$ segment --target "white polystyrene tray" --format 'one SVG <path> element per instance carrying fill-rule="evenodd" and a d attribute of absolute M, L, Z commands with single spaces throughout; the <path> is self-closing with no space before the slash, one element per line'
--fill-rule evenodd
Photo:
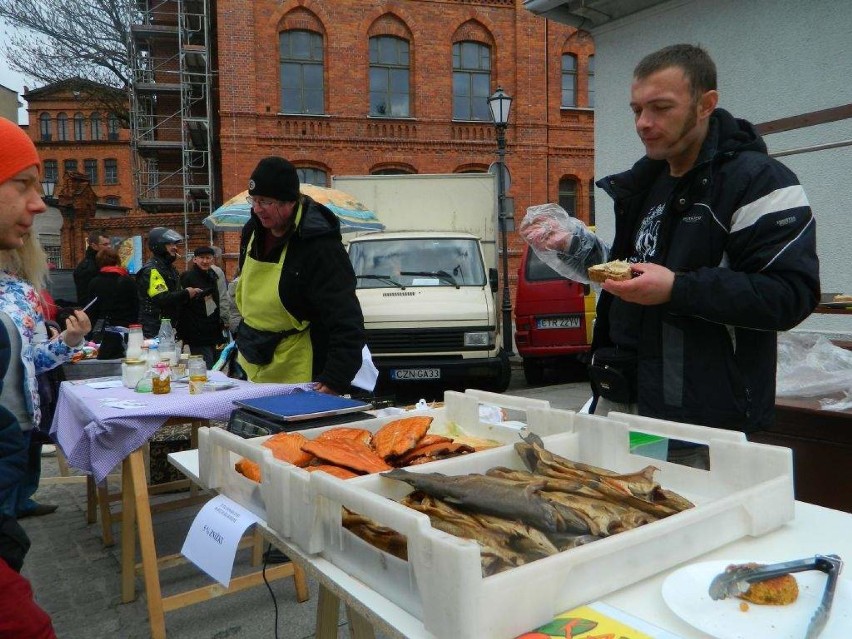
<path fill-rule="evenodd" d="M 697 506 L 674 516 L 483 579 L 478 544 L 432 529 L 428 517 L 394 502 L 410 491 L 409 485 L 373 474 L 350 483 L 317 473 L 312 483 L 324 541 L 321 555 L 423 621 L 427 630 L 437 637 L 509 639 L 551 620 L 554 614 L 598 598 L 744 536 L 763 535 L 793 518 L 792 454 L 789 449 L 746 442 L 742 433 L 615 414 L 608 418 L 576 414 L 572 432 L 545 437 L 546 447 L 556 454 L 623 473 L 635 471 L 651 464 L 660 468 L 657 478 L 663 487 L 679 492 Z M 711 471 L 703 471 L 629 453 L 629 430 L 704 443 L 710 447 Z M 341 527 L 341 505 L 394 529 L 407 536 L 409 562 L 404 562 L 362 541 Z M 435 462 L 426 467 L 411 467 L 410 472 L 440 472 L 451 475 L 483 472 L 495 466 L 524 467 L 512 447 L 502 447 L 473 455 Z"/>
<path fill-rule="evenodd" d="M 311 477 L 316 474 L 275 458 L 261 445 L 269 436 L 244 440 L 222 429 L 211 429 L 199 435 L 200 478 L 205 487 L 215 489 L 264 518 L 268 526 L 281 536 L 295 543 L 305 552 L 318 554 L 323 544 L 311 486 Z M 519 440 L 519 433 L 528 429 L 542 436 L 570 430 L 573 412 L 551 409 L 548 401 L 486 393 L 481 391 L 461 393 L 450 391 L 445 393 L 444 407 L 407 412 L 403 414 L 298 431 L 310 439 L 329 429 L 349 426 L 366 429 L 375 432 L 385 424 L 400 418 L 420 415 L 434 417 L 428 433 L 451 434 L 454 423 L 470 436 L 495 440 L 510 444 Z M 481 421 L 479 404 L 487 404 L 504 408 L 515 416 L 522 414 L 527 425 L 524 429 Z M 247 457 L 260 464 L 263 481 L 260 486 L 236 472 L 233 466 L 242 457 Z M 346 481 L 357 482 L 364 479 L 360 476 Z"/>

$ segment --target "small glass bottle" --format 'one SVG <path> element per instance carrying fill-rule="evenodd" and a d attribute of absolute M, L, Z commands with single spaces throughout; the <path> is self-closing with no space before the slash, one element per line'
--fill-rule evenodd
<path fill-rule="evenodd" d="M 189 389 L 190 394 L 198 394 L 203 392 L 204 386 L 208 382 L 206 364 L 202 356 L 190 356 L 188 363 Z"/>
<path fill-rule="evenodd" d="M 171 388 L 171 381 L 170 358 L 164 357 L 154 366 L 154 375 L 152 379 L 152 390 L 154 394 L 166 394 L 170 392 Z"/>
<path fill-rule="evenodd" d="M 148 368 L 152 369 L 156 367 L 160 360 L 160 356 L 157 344 L 152 344 L 148 347 L 147 360 Z"/>
<path fill-rule="evenodd" d="M 169 318 L 162 318 L 160 329 L 158 335 L 158 345 L 160 358 L 169 357 L 170 361 L 173 365 L 178 363 L 178 352 L 176 351 L 175 334 Z"/>
<path fill-rule="evenodd" d="M 144 338 L 141 324 L 130 324 L 126 352 L 127 359 L 142 359 L 142 350 Z"/>

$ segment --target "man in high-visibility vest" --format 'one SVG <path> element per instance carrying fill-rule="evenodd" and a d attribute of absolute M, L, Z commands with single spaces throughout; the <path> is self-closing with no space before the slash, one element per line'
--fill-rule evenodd
<path fill-rule="evenodd" d="M 170 319 L 174 328 L 179 331 L 180 307 L 200 293 L 202 289 L 194 288 L 181 288 L 179 281 L 179 274 L 173 265 L 178 256 L 177 244 L 183 242 L 183 237 L 174 230 L 156 226 L 148 234 L 148 244 L 153 256 L 145 263 L 136 276 L 139 299 L 139 320 L 143 328 L 143 333 L 146 338 L 157 337 L 162 317 Z"/>

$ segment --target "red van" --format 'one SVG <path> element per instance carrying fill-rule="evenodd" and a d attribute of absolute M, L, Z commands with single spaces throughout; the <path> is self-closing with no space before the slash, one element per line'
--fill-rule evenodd
<path fill-rule="evenodd" d="M 523 368 L 527 382 L 531 384 L 539 384 L 543 381 L 545 367 L 557 365 L 576 364 L 578 354 L 581 361 L 585 361 L 583 355 L 590 350 L 595 312 L 596 297 L 589 286 L 575 282 L 560 275 L 537 257 L 530 247 L 525 245 L 518 273 L 515 312 L 515 341 L 518 352 L 523 360 Z"/>

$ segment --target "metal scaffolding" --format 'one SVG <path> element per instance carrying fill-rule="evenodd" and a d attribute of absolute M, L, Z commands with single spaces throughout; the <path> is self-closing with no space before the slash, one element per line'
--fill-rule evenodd
<path fill-rule="evenodd" d="M 212 45 L 208 0 L 136 0 L 131 19 L 131 68 L 132 76 L 130 124 L 134 166 L 133 171 L 139 207 L 148 212 L 183 213 L 184 236 L 188 238 L 190 219 L 199 219 L 210 213 L 213 176 L 211 127 Z"/>

